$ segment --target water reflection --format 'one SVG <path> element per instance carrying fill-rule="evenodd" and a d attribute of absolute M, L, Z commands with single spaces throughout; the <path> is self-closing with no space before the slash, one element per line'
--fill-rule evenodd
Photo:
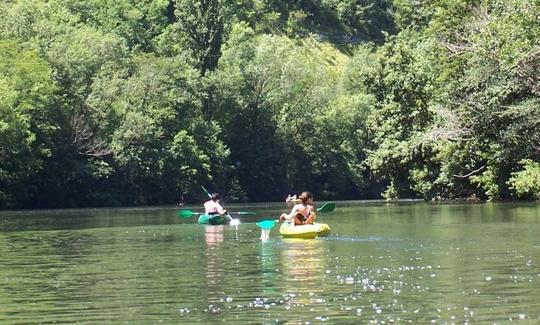
<path fill-rule="evenodd" d="M 0 234 L 0 247 L 2 247 L 0 257 L 0 303 L 2 307 L 0 313 L 0 323 L 2 323 L 2 314 L 6 313 L 16 317 L 25 317 L 24 306 L 37 312 L 62 309 L 54 303 L 57 301 L 68 301 L 74 304 L 85 299 L 91 295 L 91 286 L 95 283 L 95 279 L 81 276 L 73 279 L 72 274 L 82 274 L 78 271 L 91 268 L 91 262 L 86 258 L 91 252 L 90 246 L 96 243 L 96 238 L 88 234 L 59 231 L 57 232 L 11 232 L 6 235 Z"/>
<path fill-rule="evenodd" d="M 317 316 L 317 313 L 324 312 L 325 299 L 323 298 L 325 259 L 326 259 L 323 240 L 283 239 L 282 243 L 281 262 L 283 270 L 283 281 L 284 286 L 282 296 L 285 302 L 285 310 L 294 310 L 295 312 L 291 315 L 286 316 L 289 322 L 298 323 L 310 320 Z"/>
<path fill-rule="evenodd" d="M 278 259 L 276 255 L 276 242 L 272 239 L 268 239 L 260 243 L 260 263 L 261 283 L 262 293 L 266 296 L 274 296 L 278 292 L 278 288 L 277 284 L 280 280 L 280 270 L 279 263 Z"/>
<path fill-rule="evenodd" d="M 221 243 L 223 242 L 224 238 L 224 226 L 222 225 L 213 225 L 211 226 L 204 226 L 205 242 L 207 247 L 207 251 L 216 247 Z"/>
<path fill-rule="evenodd" d="M 0 233 L 0 324 L 10 324 L 87 322 L 92 324 L 119 323 L 209 324 L 222 323 L 245 324 L 298 323 L 365 324 L 370 323 L 503 324 L 515 321 L 527 324 L 540 322 L 540 266 L 540 205 L 431 205 L 425 204 L 385 205 L 340 207 L 334 214 L 325 215 L 325 219 L 332 227 L 332 236 L 324 240 L 282 240 L 275 231 L 265 240 L 260 240 L 260 230 L 255 224 L 245 222 L 237 228 L 229 226 L 200 226 L 194 219 L 162 218 L 160 213 L 119 215 L 108 212 L 79 217 L 71 213 L 45 226 L 54 231 L 32 230 L 46 223 L 40 215 L 24 217 L 19 225 L 13 216 L 8 221 L 12 225 Z M 67 218 L 74 229 L 64 227 Z"/>
<path fill-rule="evenodd" d="M 208 299 L 209 303 L 219 301 L 219 297 L 220 289 L 219 285 L 222 280 L 222 270 L 224 266 L 220 263 L 219 259 L 220 251 L 219 246 L 224 242 L 224 226 L 222 225 L 204 226 L 204 231 L 206 247 L 205 249 L 206 263 L 206 279 Z"/>
<path fill-rule="evenodd" d="M 322 240 L 288 239 L 283 239 L 282 263 L 284 268 L 285 278 L 292 282 L 314 282 L 320 279 L 321 275 L 324 271 L 324 267 L 322 262 L 324 253 Z"/>

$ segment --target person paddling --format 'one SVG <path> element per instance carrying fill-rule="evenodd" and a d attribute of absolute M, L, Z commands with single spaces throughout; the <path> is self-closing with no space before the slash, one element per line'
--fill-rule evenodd
<path fill-rule="evenodd" d="M 210 215 L 219 215 L 223 216 L 227 214 L 227 212 L 220 203 L 221 196 L 217 193 L 213 193 L 211 196 L 210 200 L 209 200 L 204 203 L 205 213 L 205 214 Z"/>
<path fill-rule="evenodd" d="M 298 198 L 300 199 L 300 203 L 293 206 L 292 211 L 288 214 L 283 213 L 279 219 L 280 221 L 287 220 L 294 220 L 294 225 L 313 224 L 316 217 L 315 212 L 316 211 L 313 205 L 313 197 L 310 192 L 304 191 Z"/>

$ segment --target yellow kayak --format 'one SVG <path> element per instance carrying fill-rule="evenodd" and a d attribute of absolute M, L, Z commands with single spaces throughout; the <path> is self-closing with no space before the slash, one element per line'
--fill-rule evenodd
<path fill-rule="evenodd" d="M 326 224 L 322 223 L 318 223 L 302 225 L 296 225 L 296 227 L 293 223 L 285 222 L 281 225 L 279 230 L 280 234 L 285 238 L 294 238 L 311 239 L 317 237 L 325 237 L 329 235 L 330 231 L 330 227 Z"/>

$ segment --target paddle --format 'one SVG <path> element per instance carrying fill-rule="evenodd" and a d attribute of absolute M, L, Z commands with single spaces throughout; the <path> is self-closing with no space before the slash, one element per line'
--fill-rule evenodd
<path fill-rule="evenodd" d="M 208 196 L 210 198 L 212 198 L 212 195 L 206 190 L 204 186 L 201 185 L 201 187 Z"/>
<path fill-rule="evenodd" d="M 203 214 L 205 213 L 196 212 L 189 210 L 179 210 L 177 214 L 179 217 L 188 218 L 194 215 L 198 215 Z"/>
<path fill-rule="evenodd" d="M 332 212 L 335 208 L 335 205 L 337 205 L 333 202 L 325 202 L 321 207 L 317 208 L 317 212 L 324 213 L 328 212 Z"/>
<path fill-rule="evenodd" d="M 260 227 L 262 229 L 272 229 L 279 220 L 262 220 L 256 223 L 256 225 Z M 321 207 L 317 209 L 317 212 L 324 213 L 331 212 L 335 209 L 335 205 L 337 205 L 333 202 L 325 202 Z"/>
<path fill-rule="evenodd" d="M 256 225 L 265 230 L 273 228 L 278 221 L 279 220 L 263 220 L 258 222 L 257 221 Z"/>

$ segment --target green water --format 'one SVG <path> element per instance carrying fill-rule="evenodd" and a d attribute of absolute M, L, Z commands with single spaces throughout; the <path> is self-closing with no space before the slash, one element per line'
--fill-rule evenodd
<path fill-rule="evenodd" d="M 254 221 L 275 215 L 286 207 L 281 204 L 235 208 L 259 212 L 258 217 L 242 218 L 239 226 L 204 226 L 196 224 L 196 218 L 177 218 L 173 208 L 155 209 L 110 209 L 18 212 L 0 212 L 0 324 L 57 323 L 189 323 L 286 324 L 424 323 L 450 324 L 455 323 L 540 323 L 540 203 L 482 204 L 370 203 L 338 202 L 336 212 L 319 215 L 319 221 L 327 223 L 333 228 L 329 238 L 314 240 L 283 240 L 275 227 L 268 241 L 262 242 Z"/>

